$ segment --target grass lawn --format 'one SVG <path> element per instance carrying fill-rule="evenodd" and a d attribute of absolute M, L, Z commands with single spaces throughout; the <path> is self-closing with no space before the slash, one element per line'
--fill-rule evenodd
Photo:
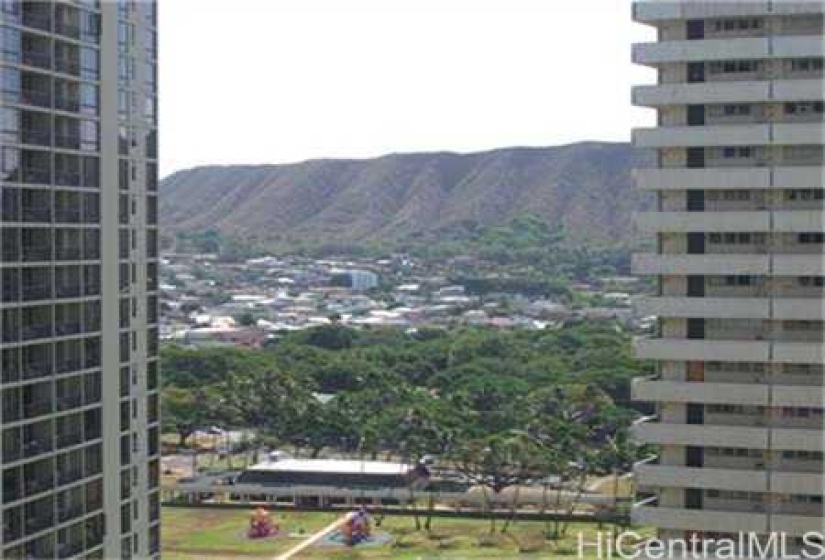
<path fill-rule="evenodd" d="M 598 527 L 592 524 L 572 524 L 564 541 L 557 543 L 548 543 L 542 536 L 543 524 L 538 522 L 516 522 L 505 535 L 496 533 L 491 539 L 487 533 L 489 525 L 488 521 L 446 518 L 434 518 L 432 532 L 414 531 L 414 523 L 411 517 L 387 516 L 376 531 L 391 533 L 395 542 L 383 546 L 346 548 L 318 547 L 310 548 L 298 557 L 302 559 L 332 559 L 347 560 L 384 558 L 405 560 L 422 559 L 454 559 L 539 558 L 544 559 L 577 558 L 578 533 L 583 532 L 588 540 L 594 540 Z M 163 508 L 162 554 L 165 560 L 225 559 L 240 558 L 248 560 L 270 559 L 298 544 L 302 538 L 279 537 L 257 541 L 246 539 L 245 532 L 251 510 L 180 508 Z M 307 536 L 328 525 L 339 516 L 331 513 L 308 513 L 272 512 L 282 529 L 289 533 L 301 527 L 307 532 Z M 490 542 L 480 543 L 487 536 Z M 604 526 L 605 533 L 611 528 Z"/>

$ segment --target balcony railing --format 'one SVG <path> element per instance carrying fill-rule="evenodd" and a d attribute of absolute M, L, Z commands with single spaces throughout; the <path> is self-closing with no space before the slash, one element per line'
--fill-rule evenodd
<path fill-rule="evenodd" d="M 61 411 L 73 409 L 82 406 L 82 393 L 79 391 L 63 394 L 57 398 L 57 409 Z M 79 361 L 77 361 L 75 365 L 79 365 Z"/>
<path fill-rule="evenodd" d="M 98 283 L 86 282 L 84 288 L 84 294 L 87 296 L 94 296 L 100 294 L 100 284 Z"/>
<path fill-rule="evenodd" d="M 22 296 L 24 301 L 29 301 L 51 299 L 52 293 L 51 284 L 45 283 L 38 284 L 32 284 L 24 285 Z"/>
<path fill-rule="evenodd" d="M 79 172 L 63 171 L 56 171 L 55 174 L 55 184 L 63 186 L 81 186 L 81 175 Z"/>
<path fill-rule="evenodd" d="M 59 208 L 55 210 L 55 222 L 68 223 L 80 223 L 82 220 L 81 210 L 77 209 L 73 209 Z"/>
<path fill-rule="evenodd" d="M 56 287 L 56 298 L 71 298 L 80 297 L 81 293 L 81 287 L 79 283 L 74 283 L 70 284 L 58 284 Z"/>
<path fill-rule="evenodd" d="M 32 439 L 23 444 L 23 457 L 28 458 L 52 451 L 53 446 L 51 438 L 43 437 L 41 438 Z"/>
<path fill-rule="evenodd" d="M 51 107 L 51 96 L 48 91 L 45 91 L 40 89 L 24 88 L 21 90 L 21 94 L 20 98 L 21 104 L 49 108 Z"/>
<path fill-rule="evenodd" d="M 22 178 L 24 183 L 33 184 L 49 184 L 51 181 L 51 171 L 46 168 L 40 168 L 30 167 L 22 169 Z"/>
<path fill-rule="evenodd" d="M 40 51 L 32 49 L 25 49 L 22 54 L 22 62 L 26 65 L 48 70 L 51 69 L 51 54 L 47 51 Z"/>
<path fill-rule="evenodd" d="M 85 513 L 82 505 L 76 505 L 69 507 L 62 507 L 58 505 L 57 512 L 58 520 L 62 522 L 81 516 Z M 70 479 L 66 482 L 70 482 L 77 479 Z M 77 477 L 80 478 L 82 475 Z"/>
<path fill-rule="evenodd" d="M 55 259 L 62 261 L 71 261 L 80 260 L 81 256 L 81 252 L 79 247 L 59 247 L 55 252 Z"/>
<path fill-rule="evenodd" d="M 82 362 L 80 358 L 71 359 L 59 360 L 55 362 L 55 369 L 56 373 L 66 373 L 76 371 L 83 369 Z"/>
<path fill-rule="evenodd" d="M 50 399 L 39 399 L 23 404 L 24 413 L 26 417 L 33 417 L 51 413 L 53 408 L 53 401 Z"/>
<path fill-rule="evenodd" d="M 76 445 L 78 445 L 83 442 L 83 434 L 82 430 L 78 430 L 70 432 L 62 433 L 58 433 L 56 437 L 57 445 L 58 448 L 70 447 Z"/>
<path fill-rule="evenodd" d="M 51 526 L 54 520 L 52 515 L 45 514 L 45 515 L 34 516 L 26 518 L 25 523 L 25 530 L 27 535 L 33 534 L 41 531 Z M 46 552 L 45 550 L 41 550 L 40 553 Z M 43 557 L 39 555 L 35 557 Z"/>
<path fill-rule="evenodd" d="M 33 325 L 25 326 L 21 329 L 23 340 L 29 340 L 43 338 L 47 338 L 52 336 L 52 329 L 50 324 L 43 324 L 39 325 Z"/>
<path fill-rule="evenodd" d="M 29 207 L 24 207 L 22 211 L 23 222 L 51 222 L 51 208 L 47 206 L 33 206 Z"/>
<path fill-rule="evenodd" d="M 80 74 L 80 65 L 79 61 L 63 57 L 55 57 L 55 70 L 64 73 L 74 75 L 76 76 Z"/>
<path fill-rule="evenodd" d="M 52 19 L 50 14 L 32 9 L 28 9 L 29 6 L 37 6 L 38 3 L 23 2 L 22 5 L 23 9 L 22 18 L 22 22 L 24 26 L 42 30 L 45 31 L 51 31 L 52 25 Z M 43 4 L 50 7 L 50 4 Z"/>
<path fill-rule="evenodd" d="M 49 261 L 52 259 L 52 254 L 51 247 L 43 245 L 37 245 L 33 246 L 23 246 L 23 260 L 28 262 Z"/>
<path fill-rule="evenodd" d="M 57 147 L 76 150 L 80 149 L 80 138 L 79 134 L 55 134 L 55 144 Z"/>
<path fill-rule="evenodd" d="M 51 146 L 51 131 L 47 128 L 31 127 L 29 128 L 24 128 L 21 135 L 22 143 L 27 144 L 41 146 Z"/>
<path fill-rule="evenodd" d="M 80 108 L 80 102 L 79 98 L 70 97 L 62 96 L 57 96 L 55 102 L 55 107 L 59 110 L 70 112 L 79 112 Z"/>
<path fill-rule="evenodd" d="M 52 371 L 52 363 L 49 361 L 32 361 L 23 365 L 23 375 L 24 379 L 31 379 L 51 375 Z"/>
<path fill-rule="evenodd" d="M 80 333 L 82 330 L 82 326 L 80 322 L 66 322 L 60 323 L 55 325 L 55 334 L 58 336 L 68 336 Z"/>
<path fill-rule="evenodd" d="M 50 490 L 54 485 L 53 480 L 51 476 L 38 476 L 30 478 L 24 480 L 25 494 L 27 496 L 31 496 Z"/>
<path fill-rule="evenodd" d="M 79 468 L 75 468 L 71 469 L 58 469 L 56 473 L 58 485 L 66 485 L 83 478 L 83 470 Z M 81 505 L 68 507 L 59 505 L 57 506 L 58 512 L 69 512 L 73 510 L 82 509 L 82 503 Z"/>
<path fill-rule="evenodd" d="M 62 21 L 59 18 L 55 23 L 55 33 L 74 38 L 78 38 L 80 35 L 80 28 L 78 24 L 72 22 L 68 22 Z"/>

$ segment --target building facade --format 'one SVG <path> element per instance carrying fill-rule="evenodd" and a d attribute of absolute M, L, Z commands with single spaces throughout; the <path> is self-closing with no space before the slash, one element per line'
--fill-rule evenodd
<path fill-rule="evenodd" d="M 659 40 L 633 46 L 633 62 L 656 69 L 657 84 L 634 87 L 633 103 L 657 111 L 657 127 L 634 130 L 634 146 L 655 151 L 655 164 L 635 170 L 638 187 L 652 192 L 658 201 L 657 211 L 637 215 L 637 227 L 655 241 L 656 250 L 634 256 L 635 273 L 656 276 L 658 293 L 643 302 L 643 313 L 658 316 L 657 335 L 638 341 L 637 356 L 657 361 L 657 374 L 634 383 L 634 399 L 656 403 L 656 414 L 633 427 L 636 440 L 658 447 L 658 456 L 635 467 L 639 490 L 652 498 L 639 502 L 634 512 L 636 522 L 657 526 L 663 539 L 731 537 L 740 532 L 762 535 L 785 533 L 792 547 L 800 547 L 803 534 L 823 531 L 823 346 L 825 268 L 823 264 L 823 132 L 823 2 L 753 1 L 749 2 L 644 1 L 633 5 L 634 20 L 655 27 Z"/>
<path fill-rule="evenodd" d="M 157 185 L 156 8 L 154 2 L 79 0 L 22 1 L 2 0 L 0 4 L 0 127 L 0 273 L 3 277 L 0 304 L 0 425 L 2 432 L 0 503 L 0 558 L 149 558 L 159 556 L 159 473 L 157 329 Z"/>

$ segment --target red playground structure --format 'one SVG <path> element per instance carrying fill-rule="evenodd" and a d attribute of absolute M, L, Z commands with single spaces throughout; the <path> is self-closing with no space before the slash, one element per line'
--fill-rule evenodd
<path fill-rule="evenodd" d="M 247 535 L 249 539 L 256 539 L 269 537 L 278 533 L 279 529 L 278 525 L 274 522 L 269 511 L 263 507 L 258 507 L 253 512 L 250 519 L 249 529 Z"/>
<path fill-rule="evenodd" d="M 371 534 L 371 529 L 369 517 L 366 508 L 362 507 L 357 511 L 351 514 L 344 523 L 341 529 L 341 533 L 344 538 L 345 543 L 349 546 L 354 546 L 369 539 Z"/>

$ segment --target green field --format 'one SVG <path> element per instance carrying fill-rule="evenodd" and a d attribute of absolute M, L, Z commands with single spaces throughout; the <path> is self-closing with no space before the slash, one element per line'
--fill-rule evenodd
<path fill-rule="evenodd" d="M 369 559 L 382 558 L 408 560 L 419 559 L 456 559 L 539 558 L 543 559 L 566 558 L 577 558 L 578 533 L 583 533 L 588 540 L 593 540 L 598 530 L 597 525 L 577 523 L 569 528 L 567 537 L 556 544 L 543 538 L 544 523 L 520 521 L 511 526 L 507 534 L 497 533 L 490 537 L 488 521 L 447 518 L 435 518 L 431 532 L 415 531 L 412 517 L 387 516 L 376 531 L 389 533 L 394 539 L 392 543 L 383 546 L 346 548 L 314 547 L 297 557 L 303 559 Z M 163 508 L 163 556 L 164 560 L 225 559 L 237 559 L 257 560 L 273 558 L 301 542 L 302 538 L 285 536 L 255 541 L 245 537 L 250 510 L 230 509 Z M 334 521 L 338 515 L 330 513 L 309 513 L 273 512 L 274 516 L 286 533 L 292 533 L 301 528 L 309 535 Z M 587 556 L 587 560 L 594 560 L 596 556 Z M 605 533 L 611 528 L 604 526 Z"/>

